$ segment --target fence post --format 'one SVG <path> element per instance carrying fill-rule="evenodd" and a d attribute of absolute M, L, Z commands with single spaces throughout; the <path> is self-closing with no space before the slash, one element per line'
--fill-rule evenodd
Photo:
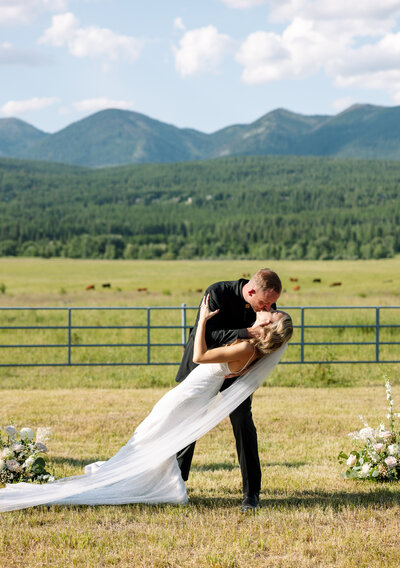
<path fill-rule="evenodd" d="M 186 304 L 182 302 L 181 307 L 181 321 L 182 331 L 181 335 L 182 345 L 184 348 L 186 344 Z"/>
<path fill-rule="evenodd" d="M 375 323 L 376 329 L 376 362 L 379 362 L 379 356 L 380 356 L 379 352 L 380 332 L 380 308 L 376 306 L 376 325 Z"/>
<path fill-rule="evenodd" d="M 304 307 L 301 307 L 301 354 L 300 352 L 301 359 L 300 363 L 304 363 Z"/>
<path fill-rule="evenodd" d="M 71 365 L 71 346 L 72 336 L 71 329 L 72 315 L 71 313 L 72 311 L 70 307 L 68 307 L 68 365 Z"/>
<path fill-rule="evenodd" d="M 151 342 L 150 323 L 151 323 L 150 318 L 150 312 L 151 308 L 149 307 L 147 307 L 147 364 L 150 364 L 150 358 L 151 354 L 150 351 L 151 347 L 150 346 Z"/>

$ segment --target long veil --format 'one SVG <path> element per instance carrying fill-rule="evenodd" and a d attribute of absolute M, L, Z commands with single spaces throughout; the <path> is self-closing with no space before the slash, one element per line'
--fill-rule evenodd
<path fill-rule="evenodd" d="M 121 486 L 131 480 L 145 478 L 147 472 L 157 468 L 182 449 L 205 434 L 227 416 L 261 385 L 279 362 L 287 346 L 285 345 L 273 353 L 263 358 L 250 368 L 246 374 L 239 378 L 227 389 L 213 397 L 205 404 L 201 404 L 198 408 L 191 407 L 189 411 L 167 430 L 147 444 L 135 444 L 135 436 L 110 459 L 104 463 L 95 472 L 66 478 L 42 485 L 23 483 L 9 485 L 0 491 L 0 512 L 25 508 L 45 504 L 68 503 L 68 499 L 77 502 L 91 504 L 109 503 L 110 501 L 101 497 L 106 489 L 121 482 Z M 146 498 L 142 502 L 149 502 Z"/>

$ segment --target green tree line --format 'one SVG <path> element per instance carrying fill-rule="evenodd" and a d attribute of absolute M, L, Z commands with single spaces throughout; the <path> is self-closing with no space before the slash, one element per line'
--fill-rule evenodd
<path fill-rule="evenodd" d="M 329 158 L 268 156 L 227 158 L 198 162 L 171 164 L 152 164 L 94 169 L 36 162 L 0 159 L 0 255 L 85 258 L 170 259 L 205 258 L 346 259 L 391 257 L 400 251 L 400 163 L 392 161 L 338 159 Z"/>

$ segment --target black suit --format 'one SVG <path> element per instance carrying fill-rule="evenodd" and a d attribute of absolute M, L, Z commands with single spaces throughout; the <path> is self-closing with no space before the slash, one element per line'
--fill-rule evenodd
<path fill-rule="evenodd" d="M 235 340 L 247 338 L 247 329 L 254 323 L 256 316 L 250 305 L 245 302 L 242 293 L 242 288 L 249 280 L 241 279 L 237 281 L 224 281 L 213 284 L 206 290 L 205 294 L 210 294 L 210 311 L 220 309 L 219 313 L 208 321 L 206 327 L 206 342 L 209 349 L 231 343 Z M 230 414 L 230 418 L 236 441 L 237 452 L 243 479 L 243 493 L 248 494 L 258 494 L 260 490 L 261 478 L 261 471 L 258 453 L 257 438 L 257 433 L 253 422 L 251 410 L 251 396 Z M 194 328 L 191 330 L 177 375 L 176 380 L 181 383 L 197 365 L 193 361 L 194 340 L 199 316 L 198 313 Z M 178 453 L 178 461 L 184 481 L 188 479 L 195 443 Z M 236 379 L 225 379 L 221 390 L 228 388 Z"/>

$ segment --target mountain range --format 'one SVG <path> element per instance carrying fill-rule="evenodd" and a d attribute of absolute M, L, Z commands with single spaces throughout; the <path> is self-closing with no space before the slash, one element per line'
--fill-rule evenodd
<path fill-rule="evenodd" d="M 209 135 L 193 129 L 175 127 L 135 112 L 115 109 L 103 110 L 72 124 L 53 134 L 46 133 L 19 119 L 9 118 L 0 119 L 0 156 L 5 157 L 57 162 L 93 167 L 140 163 L 193 161 L 228 156 L 271 155 L 305 155 L 400 160 L 400 107 L 383 107 L 359 103 L 336 115 L 302 115 L 282 109 L 272 111 L 250 124 L 228 126 Z"/>

